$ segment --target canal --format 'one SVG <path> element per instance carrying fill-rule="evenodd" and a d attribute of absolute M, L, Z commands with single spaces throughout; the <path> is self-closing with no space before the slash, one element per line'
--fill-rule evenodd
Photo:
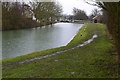
<path fill-rule="evenodd" d="M 49 49 L 58 47 L 67 45 L 73 38 L 81 27 L 83 26 L 83 24 L 69 23 L 56 23 L 56 24 L 44 26 L 43 27 L 39 27 L 30 29 L 14 30 L 4 31 L 2 33 L 2 59 L 12 58 L 15 57 L 27 54 L 35 51 L 39 51 Z"/>

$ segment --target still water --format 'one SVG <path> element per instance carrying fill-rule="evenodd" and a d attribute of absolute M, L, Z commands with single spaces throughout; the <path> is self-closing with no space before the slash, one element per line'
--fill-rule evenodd
<path fill-rule="evenodd" d="M 67 45 L 73 38 L 81 27 L 83 26 L 83 24 L 67 23 L 57 23 L 55 24 L 46 26 L 35 28 L 29 29 L 17 30 L 3 31 L 2 34 L 2 59 L 4 59 L 16 57 L 18 56 L 27 54 L 35 51 L 39 51 L 49 49 L 58 47 Z"/>

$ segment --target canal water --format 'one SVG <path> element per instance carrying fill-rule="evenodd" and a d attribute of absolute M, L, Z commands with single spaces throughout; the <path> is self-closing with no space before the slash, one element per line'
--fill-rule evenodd
<path fill-rule="evenodd" d="M 15 30 L 3 31 L 2 34 L 2 59 L 12 58 L 15 57 L 27 54 L 35 51 L 39 51 L 49 49 L 58 47 L 67 45 L 73 38 L 79 30 L 83 25 L 84 24 L 68 23 L 55 23 L 57 24 L 49 25 L 45 26 L 36 28 L 29 29 Z"/>

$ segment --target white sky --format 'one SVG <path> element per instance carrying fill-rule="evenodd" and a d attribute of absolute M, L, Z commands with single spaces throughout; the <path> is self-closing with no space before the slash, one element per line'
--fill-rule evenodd
<path fill-rule="evenodd" d="M 98 10 L 98 7 L 90 5 L 84 2 L 86 1 L 83 0 L 56 0 L 62 5 L 63 9 L 63 14 L 68 14 L 66 15 L 73 14 L 72 12 L 74 7 L 85 11 L 87 14 L 88 15 L 90 15 L 92 11 L 93 10 L 97 8 Z"/>
<path fill-rule="evenodd" d="M 70 15 L 74 13 L 72 13 L 74 7 L 83 10 L 87 13 L 88 16 L 91 14 L 92 10 L 93 10 L 97 8 L 98 9 L 98 7 L 97 6 L 92 6 L 92 5 L 86 3 L 85 0 L 55 0 L 55 1 L 58 1 L 62 5 L 62 8 L 63 8 L 63 14 L 66 14 L 69 15 L 70 14 Z M 48 1 L 48 2 L 53 0 L 37 0 L 37 1 L 45 2 Z M 18 0 L 18 1 L 25 1 L 26 2 L 28 1 L 28 2 L 33 0 Z M 16 0 L 3 0 L 3 1 L 16 1 Z M 90 1 L 90 0 L 86 0 L 86 1 Z M 54 1 L 54 0 L 53 1 Z"/>

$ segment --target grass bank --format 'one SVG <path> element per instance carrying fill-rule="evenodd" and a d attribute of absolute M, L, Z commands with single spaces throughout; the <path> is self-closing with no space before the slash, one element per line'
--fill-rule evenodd
<path fill-rule="evenodd" d="M 96 34 L 99 36 L 93 42 L 87 45 L 80 48 L 75 49 L 70 51 L 59 54 L 55 56 L 50 57 L 38 60 L 36 60 L 26 63 L 19 65 L 11 66 L 3 69 L 3 78 L 102 78 L 100 77 L 107 78 L 117 78 L 118 76 L 118 67 L 116 59 L 116 55 L 113 55 L 111 50 L 113 46 L 110 41 L 107 34 L 105 25 L 97 23 L 86 23 L 85 26 L 82 27 L 78 33 L 70 43 L 66 46 L 61 47 L 47 50 L 43 51 L 34 52 L 30 54 L 21 56 L 15 58 L 7 59 L 3 60 L 3 66 L 6 66 L 10 64 L 14 64 L 18 62 L 23 61 L 27 59 L 30 59 L 35 57 L 42 56 L 49 54 L 51 54 L 54 52 L 55 52 L 71 48 L 83 43 L 85 41 L 89 39 L 94 35 L 92 34 Z"/>

